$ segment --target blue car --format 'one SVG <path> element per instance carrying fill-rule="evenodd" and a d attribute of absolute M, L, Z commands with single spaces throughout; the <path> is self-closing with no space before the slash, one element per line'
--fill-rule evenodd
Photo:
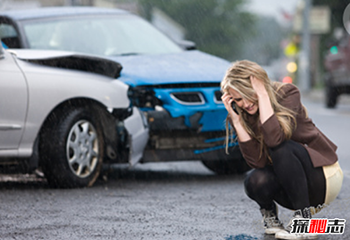
<path fill-rule="evenodd" d="M 232 143 L 229 156 L 225 152 L 225 121 L 227 112 L 221 100 L 220 83 L 222 78 L 230 63 L 225 60 L 197 50 L 193 45 L 187 46 L 175 43 L 142 18 L 125 11 L 116 9 L 106 9 L 91 7 L 55 7 L 13 11 L 4 11 L 0 13 L 0 38 L 10 48 L 22 48 L 60 50 L 79 52 L 102 56 L 118 62 L 123 66 L 119 79 L 130 86 L 129 95 L 135 105 L 143 111 L 148 121 L 150 132 L 148 145 L 143 155 L 142 162 L 194 160 L 200 160 L 210 169 L 217 173 L 242 173 L 249 169 L 242 157 L 237 143 Z"/>

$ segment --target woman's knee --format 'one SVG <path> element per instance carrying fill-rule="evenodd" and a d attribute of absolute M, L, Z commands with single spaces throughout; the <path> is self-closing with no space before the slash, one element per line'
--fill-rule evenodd
<path fill-rule="evenodd" d="M 250 197 L 258 195 L 265 191 L 263 190 L 267 188 L 268 188 L 271 183 L 271 179 L 272 179 L 270 175 L 273 174 L 269 171 L 268 171 L 261 169 L 253 169 L 247 176 L 244 182 L 244 186 L 246 194 Z"/>

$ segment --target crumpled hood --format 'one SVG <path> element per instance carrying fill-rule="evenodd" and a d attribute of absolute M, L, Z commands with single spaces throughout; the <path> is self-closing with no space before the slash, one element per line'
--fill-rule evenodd
<path fill-rule="evenodd" d="M 109 59 L 93 55 L 65 51 L 49 50 L 20 49 L 10 49 L 9 52 L 16 56 L 16 58 L 26 61 L 42 65 L 60 68 L 76 70 L 100 74 L 114 79 L 119 77 L 122 67 L 119 63 Z"/>
<path fill-rule="evenodd" d="M 230 65 L 230 62 L 214 56 L 195 50 L 178 53 L 158 55 L 140 55 L 134 56 L 112 57 L 112 59 L 118 62 L 122 65 L 123 69 L 121 73 L 120 80 L 132 86 L 165 84 L 209 82 L 221 82 L 222 79 L 226 71 Z"/>

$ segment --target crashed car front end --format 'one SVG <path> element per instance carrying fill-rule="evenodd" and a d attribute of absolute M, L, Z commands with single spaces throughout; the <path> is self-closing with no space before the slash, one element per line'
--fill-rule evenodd
<path fill-rule="evenodd" d="M 53 51 L 13 49 L 7 51 L 11 53 L 18 59 L 19 66 L 27 72 L 26 76 L 31 94 L 30 101 L 33 108 L 40 106 L 44 115 L 52 109 L 57 108 L 65 103 L 75 105 L 79 98 L 84 99 L 88 96 L 104 105 L 105 111 L 100 111 L 100 119 L 103 126 L 105 141 L 105 163 L 129 163 L 134 164 L 141 160 L 144 148 L 148 140 L 148 126 L 141 111 L 137 108 L 133 107 L 127 95 L 128 86 L 117 79 L 119 77 L 122 66 L 117 62 L 96 56 L 63 51 Z M 23 148 L 30 149 L 27 151 L 21 151 L 30 153 L 34 139 L 29 139 L 22 142 Z M 45 116 L 33 115 L 33 118 L 29 113 L 28 121 L 41 123 Z M 32 124 L 32 128 L 27 127 L 29 136 L 34 136 L 40 125 L 36 124 Z M 58 71 L 56 76 L 50 76 L 50 81 L 44 81 L 40 80 L 50 72 Z M 60 103 L 59 106 L 50 105 L 51 102 L 42 102 L 43 95 L 49 96 L 53 103 Z M 100 74 L 108 78 L 103 78 L 99 81 L 95 80 Z M 59 83 L 60 88 L 54 88 L 49 86 Z M 85 78 L 80 77 L 84 72 L 86 73 Z M 68 72 L 63 72 L 58 69 L 64 69 Z M 36 68 L 39 64 L 43 68 Z M 44 88 L 46 92 L 39 92 Z M 26 140 L 26 133 L 22 139 Z M 68 74 L 64 77 L 62 73 Z M 79 76 L 75 76 L 79 72 Z"/>
<path fill-rule="evenodd" d="M 146 116 L 150 129 L 150 137 L 143 157 L 142 162 L 173 161 L 192 160 L 209 161 L 218 160 L 217 162 L 242 158 L 236 142 L 231 143 L 231 151 L 229 156 L 225 152 L 225 123 L 227 112 L 221 100 L 220 81 L 231 63 L 227 61 L 200 51 L 193 50 L 176 53 L 153 55 L 141 55 L 110 57 L 124 66 L 119 79 L 130 86 L 129 95 L 134 105 L 140 108 Z"/>
<path fill-rule="evenodd" d="M 227 158 L 222 154 L 225 146 L 225 121 L 227 113 L 221 100 L 221 95 L 219 83 L 200 83 L 196 84 L 170 84 L 146 86 L 137 86 L 132 89 L 134 104 L 139 106 L 144 112 L 148 121 L 150 129 L 150 139 L 144 155 L 143 162 L 160 161 L 193 160 L 210 160 Z M 238 144 L 232 143 L 231 147 Z"/>

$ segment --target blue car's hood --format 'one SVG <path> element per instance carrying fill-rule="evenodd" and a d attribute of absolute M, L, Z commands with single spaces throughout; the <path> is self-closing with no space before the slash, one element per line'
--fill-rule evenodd
<path fill-rule="evenodd" d="M 140 55 L 134 56 L 112 57 L 110 58 L 120 63 L 123 67 L 119 80 L 120 80 L 132 86 L 165 84 L 209 82 L 220 82 L 230 64 L 229 62 L 220 58 L 198 51 L 188 51 L 179 53 L 158 55 Z"/>

